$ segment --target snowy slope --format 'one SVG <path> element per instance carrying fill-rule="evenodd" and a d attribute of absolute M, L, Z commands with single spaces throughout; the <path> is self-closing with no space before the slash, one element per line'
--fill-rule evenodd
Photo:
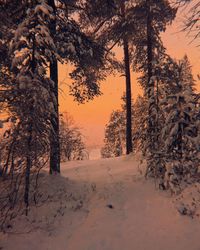
<path fill-rule="evenodd" d="M 34 224 L 41 226 L 26 234 L 9 234 L 1 235 L 2 241 L 1 246 L 6 249 L 24 250 L 28 249 L 55 250 L 145 250 L 166 250 L 170 249 L 179 250 L 200 250 L 200 243 L 199 239 L 200 225 L 199 221 L 188 217 L 184 217 L 179 214 L 174 207 L 170 194 L 156 190 L 154 184 L 150 181 L 143 180 L 142 170 L 139 166 L 139 159 L 135 156 L 118 158 L 64 163 L 62 167 L 62 173 L 63 177 L 57 177 L 53 184 L 55 190 L 58 187 L 63 190 L 52 206 L 51 202 L 47 207 L 43 207 L 42 216 L 39 223 Z M 70 204 L 63 211 L 63 215 L 58 217 L 49 224 L 45 224 L 44 216 L 51 221 L 52 214 L 51 211 L 62 201 L 63 204 Z M 75 191 L 77 196 L 66 200 L 63 194 L 68 194 Z M 40 209 L 39 207 L 33 216 L 40 217 Z M 48 182 L 51 187 L 53 182 Z M 20 223 L 16 225 L 19 227 Z"/>

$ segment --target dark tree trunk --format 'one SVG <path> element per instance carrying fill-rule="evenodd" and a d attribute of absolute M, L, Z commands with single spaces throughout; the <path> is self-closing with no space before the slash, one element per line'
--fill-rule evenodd
<path fill-rule="evenodd" d="M 126 35 L 124 35 L 123 40 L 124 58 L 125 71 L 126 83 L 126 154 L 130 154 L 133 150 L 132 141 L 132 105 L 131 100 L 132 102 L 131 89 L 131 80 L 130 67 L 129 48 L 128 40 Z M 126 21 L 125 8 L 125 3 L 126 2 L 122 1 L 121 6 L 122 18 L 123 16 L 124 21 Z"/>
<path fill-rule="evenodd" d="M 50 144 L 50 174 L 55 173 L 60 173 L 60 153 L 59 132 L 59 115 L 58 94 L 58 64 L 57 60 L 54 56 L 51 63 L 50 61 L 50 77 L 53 82 L 54 82 L 54 86 L 52 87 L 52 91 L 55 96 L 56 100 L 56 104 L 55 102 L 54 105 L 56 116 L 52 115 L 51 121 L 53 129 L 53 132 L 51 133 Z M 51 22 L 50 29 L 52 38 L 53 37 L 55 36 L 56 32 L 56 18 Z M 48 4 L 52 7 L 55 17 L 56 15 L 56 8 L 54 0 L 48 0 Z"/>
<path fill-rule="evenodd" d="M 148 71 L 148 97 L 151 98 L 151 93 L 149 89 L 152 87 L 153 87 L 151 83 L 152 71 L 152 62 L 153 58 L 152 47 L 152 22 L 151 18 L 150 7 L 148 3 L 147 5 L 147 55 Z"/>
<path fill-rule="evenodd" d="M 50 77 L 53 82 L 54 82 L 54 86 L 52 90 L 56 98 L 56 103 L 54 103 L 54 105 L 56 116 L 54 115 L 52 115 L 51 121 L 53 130 L 51 134 L 50 143 L 50 172 L 51 174 L 54 172 L 60 173 L 60 152 L 59 133 L 59 116 L 58 97 L 58 65 L 57 60 L 53 60 L 50 64 Z"/>
<path fill-rule="evenodd" d="M 126 38 L 123 39 L 124 53 L 125 70 L 126 80 L 126 154 L 130 154 L 133 150 L 132 143 L 132 113 L 131 88 L 131 83 L 130 68 L 130 64 L 129 51 L 128 42 Z"/>

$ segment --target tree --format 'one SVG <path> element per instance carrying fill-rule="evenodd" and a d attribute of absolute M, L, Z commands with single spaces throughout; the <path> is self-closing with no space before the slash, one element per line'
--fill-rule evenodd
<path fill-rule="evenodd" d="M 106 125 L 105 134 L 104 146 L 101 151 L 102 158 L 106 158 L 113 157 L 122 155 L 125 151 L 126 147 L 125 148 L 126 142 L 126 116 L 124 115 L 126 111 L 126 99 L 125 94 L 122 98 L 123 102 L 120 110 L 113 111 L 110 117 L 109 123 Z M 134 143 L 134 152 L 138 152 L 142 151 L 145 155 L 146 145 L 145 143 L 147 135 L 146 129 L 147 131 L 147 99 L 139 95 L 135 102 L 132 101 L 132 114 L 134 117 L 132 125 L 132 129 L 133 133 L 132 136 L 132 140 Z"/>
<path fill-rule="evenodd" d="M 177 9 L 172 7 L 168 1 L 157 1 L 151 0 L 149 1 L 138 1 L 138 2 L 135 8 L 135 19 L 137 30 L 136 35 L 134 41 L 135 47 L 134 62 L 135 68 L 137 71 L 142 73 L 142 77 L 140 77 L 140 81 L 144 89 L 145 94 L 148 99 L 148 115 L 147 138 L 146 149 L 148 161 L 147 172 L 148 173 L 152 166 L 151 162 L 154 157 L 156 152 L 158 149 L 158 142 L 157 140 L 159 132 L 158 129 L 158 108 L 156 94 L 156 82 L 159 78 L 158 69 L 161 68 L 161 64 L 162 60 L 166 57 L 165 49 L 163 45 L 160 37 L 160 33 L 165 31 L 167 25 L 170 24 L 175 17 Z"/>
<path fill-rule="evenodd" d="M 166 164 L 165 181 L 167 178 L 167 183 L 171 180 L 174 181 L 174 176 L 179 184 L 183 180 L 187 180 L 194 176 L 197 173 L 199 164 L 199 126 L 197 116 L 198 111 L 197 105 L 195 99 L 195 95 L 191 88 L 183 83 L 179 82 L 179 88 L 174 94 L 167 96 L 167 100 L 163 101 L 165 116 L 165 125 L 161 131 Z M 172 174 L 173 178 L 168 178 Z"/>
<path fill-rule="evenodd" d="M 48 161 L 48 157 L 50 141 L 55 141 L 58 137 L 56 125 L 58 129 L 57 117 L 58 118 L 57 80 L 53 78 L 52 74 L 57 74 L 54 66 L 48 78 L 48 69 L 52 64 L 56 65 L 58 60 L 62 62 L 63 57 L 67 61 L 74 62 L 75 68 L 71 75 L 74 81 L 71 91 L 77 100 L 81 102 L 91 99 L 100 94 L 99 85 L 99 81 L 104 78 L 103 73 L 99 74 L 97 68 L 103 66 L 101 59 L 104 54 L 103 48 L 82 32 L 78 24 L 66 16 L 63 21 L 62 14 L 56 15 L 57 19 L 56 28 L 60 31 L 53 35 L 52 32 L 52 25 L 55 20 L 55 13 L 52 7 L 45 0 L 39 1 L 8 1 L 3 2 L 0 8 L 1 23 L 0 40 L 0 57 L 4 59 L 0 63 L 0 82 L 1 86 L 0 97 L 0 101 L 2 110 L 7 112 L 8 117 L 6 120 L 9 124 L 8 128 L 4 134 L 3 142 L 1 145 L 1 176 L 3 181 L 6 180 L 4 187 L 1 191 L 2 199 L 0 210 L 1 212 L 0 220 L 2 226 L 9 217 L 6 215 L 13 216 L 14 207 L 19 208 L 23 199 L 26 206 L 26 215 L 28 212 L 29 203 L 35 199 L 35 193 L 30 192 L 30 188 L 36 192 L 38 172 L 42 169 Z M 59 160 L 53 170 L 50 166 L 50 172 L 59 172 Z M 55 154 L 59 155 L 58 144 L 56 144 L 57 150 Z M 57 26 L 58 20 L 62 25 Z M 62 40 L 62 47 L 58 42 Z M 80 133 L 76 135 L 80 138 Z M 67 40 L 64 39 L 65 35 Z"/>
<path fill-rule="evenodd" d="M 130 14 L 130 10 L 133 5 L 129 3 L 132 1 L 123 1 L 119 0 L 113 1 L 105 1 L 100 0 L 95 2 L 93 1 L 88 1 L 87 5 L 89 10 L 87 13 L 89 21 L 92 23 L 91 25 L 99 40 L 106 43 L 109 51 L 117 45 L 123 48 L 124 57 L 123 68 L 123 72 L 125 76 L 126 84 L 126 153 L 128 154 L 133 151 L 132 140 L 132 126 L 131 99 L 131 76 L 130 72 L 131 58 L 131 52 L 130 47 L 131 39 L 134 29 L 134 22 L 129 23 Z M 98 11 L 96 11 L 96 3 L 99 7 Z"/>
<path fill-rule="evenodd" d="M 94 32 L 96 32 L 98 38 L 100 37 L 105 42 L 113 44 L 109 47 L 112 48 L 116 45 L 123 46 L 124 50 L 125 66 L 124 66 L 126 74 L 127 99 L 127 153 L 132 144 L 131 137 L 131 106 L 130 83 L 130 63 L 133 63 L 134 71 L 142 72 L 145 76 L 146 81 L 143 86 L 146 94 L 149 100 L 149 124 L 148 128 L 149 140 L 149 149 L 153 150 L 155 141 L 153 137 L 156 132 L 156 124 L 155 120 L 156 114 L 156 108 L 154 92 L 155 86 L 155 81 L 154 77 L 155 73 L 155 67 L 159 65 L 160 58 L 166 53 L 160 38 L 160 33 L 165 31 L 166 27 L 175 17 L 177 9 L 172 7 L 168 1 L 156 1 L 152 0 L 144 1 L 143 0 L 137 1 L 123 1 L 119 0 L 113 1 L 108 1 L 100 0 L 98 1 L 88 1 L 89 16 L 89 20 L 92 21 L 94 28 Z M 98 11 L 95 9 L 98 4 Z"/>
<path fill-rule="evenodd" d="M 77 20 L 74 16 L 79 16 L 80 10 L 83 11 L 85 7 L 80 7 L 79 1 L 71 1 L 67 2 L 62 0 L 58 1 L 48 0 L 48 4 L 53 10 L 54 19 L 50 25 L 51 36 L 53 37 L 56 47 L 58 55 L 66 62 L 70 62 L 75 66 L 75 70 L 70 75 L 74 81 L 71 87 L 71 93 L 77 101 L 81 102 L 92 99 L 96 96 L 100 95 L 99 82 L 100 80 L 104 79 L 104 75 L 103 70 L 100 74 L 99 68 L 105 69 L 102 60 L 104 53 L 103 47 L 99 45 L 90 37 L 83 33 Z M 52 117 L 52 123 L 54 130 L 54 136 L 50 135 L 52 139 L 51 143 L 50 172 L 60 172 L 59 139 L 59 133 L 58 88 L 58 64 L 55 55 L 50 62 L 50 77 L 55 83 L 53 91 L 56 97 L 57 103 L 55 107 L 57 115 L 56 117 Z"/>
<path fill-rule="evenodd" d="M 133 152 L 132 137 L 132 104 L 131 99 L 132 101 L 131 90 L 131 83 L 130 64 L 130 59 L 129 44 L 129 40 L 127 34 L 125 34 L 123 35 L 123 39 L 124 59 L 125 70 L 126 82 L 126 153 L 129 154 L 132 152 Z M 128 22 L 127 21 L 126 18 L 125 7 L 125 3 L 124 1 L 121 5 L 121 12 L 124 23 Z"/>
<path fill-rule="evenodd" d="M 53 93 L 55 97 L 55 101 L 54 105 L 55 109 L 55 114 L 57 115 L 52 115 L 51 121 L 53 129 L 53 133 L 50 136 L 50 171 L 51 175 L 54 172 L 60 173 L 60 153 L 59 132 L 59 117 L 58 96 L 58 61 L 56 56 L 52 54 L 52 57 L 50 61 L 50 77 L 54 84 L 52 87 L 52 93 Z M 56 30 L 57 21 L 56 18 L 56 8 L 55 1 L 53 0 L 48 0 L 48 4 L 52 9 L 52 13 L 54 17 L 51 21 L 50 26 L 49 24 L 50 30 L 50 34 L 53 39 L 57 31 Z"/>
<path fill-rule="evenodd" d="M 159 81 L 158 98 L 159 108 L 158 116 L 159 124 L 158 129 L 159 133 L 157 139 L 158 146 L 159 150 L 157 150 L 154 157 L 149 160 L 151 164 L 147 174 L 151 174 L 161 181 L 161 187 L 167 188 L 163 183 L 166 178 L 170 177 L 173 182 L 177 184 L 182 179 L 186 177 L 186 172 L 191 175 L 189 168 L 192 170 L 196 169 L 198 160 L 198 146 L 197 142 L 199 126 L 198 123 L 198 95 L 195 94 L 194 87 L 195 82 L 192 75 L 191 66 L 186 55 L 184 58 L 180 60 L 174 60 L 169 57 L 166 57 L 162 64 Z M 176 166 L 176 175 L 173 166 Z M 188 163 L 190 160 L 190 166 L 188 169 Z M 184 154 L 189 157 L 183 158 Z M 189 158 L 193 158 L 194 161 L 192 162 Z M 185 151 L 187 147 L 188 152 Z"/>
<path fill-rule="evenodd" d="M 54 97 L 51 91 L 51 87 L 53 83 L 46 75 L 48 64 L 52 56 L 52 52 L 56 54 L 53 40 L 51 38 L 48 26 L 52 17 L 51 10 L 43 1 L 39 4 L 30 4 L 27 12 L 27 16 L 20 23 L 15 31 L 14 35 L 11 42 L 10 52 L 12 61 L 11 77 L 2 90 L 0 98 L 4 105 L 5 110 L 11 114 L 8 120 L 11 123 L 4 135 L 7 139 L 8 144 L 3 149 L 6 154 L 2 160 L 3 170 L 4 188 L 2 191 L 3 196 L 1 206 L 1 225 L 8 219 L 7 215 L 13 216 L 14 207 L 20 208 L 22 200 L 22 196 L 26 207 L 26 215 L 28 212 L 28 208 L 31 200 L 34 199 L 34 195 L 30 197 L 30 187 L 36 183 L 34 190 L 36 190 L 37 182 L 33 182 L 34 178 L 37 179 L 39 170 L 45 165 L 49 149 L 49 138 L 51 130 L 51 114 L 55 113 L 54 106 Z"/>
<path fill-rule="evenodd" d="M 74 122 L 72 117 L 70 117 L 68 113 L 65 113 L 60 116 L 60 141 L 61 157 L 61 161 L 80 160 L 88 159 L 88 155 L 85 144 L 83 140 L 83 137 L 81 133 L 79 128 L 74 125 Z"/>
<path fill-rule="evenodd" d="M 101 150 L 101 154 L 103 158 L 116 157 L 120 156 L 124 153 L 125 147 L 125 142 L 126 142 L 125 138 L 126 132 L 125 125 L 125 121 L 124 112 L 119 110 L 115 110 L 117 111 L 113 111 L 110 117 L 109 123 L 106 125 L 105 132 L 105 137 L 104 141 L 105 145 L 104 146 Z"/>
<path fill-rule="evenodd" d="M 74 65 L 74 69 L 70 75 L 73 80 L 70 90 L 75 99 L 76 100 L 83 103 L 101 94 L 99 85 L 100 81 L 104 79 L 107 66 L 103 64 L 102 58 L 104 57 L 105 52 L 102 46 L 95 42 L 92 36 L 85 35 L 80 26 L 76 17 L 79 15 L 80 9 L 82 12 L 84 8 L 81 8 L 78 4 L 79 1 L 55 1 L 51 0 L 47 1 L 43 0 L 42 1 L 34 1 L 31 3 L 28 1 L 5 1 L 2 10 L 7 9 L 11 10 L 12 16 L 10 25 L 9 18 L 9 14 L 6 20 L 8 21 L 3 24 L 6 31 L 4 33 L 4 37 L 2 40 L 4 45 L 9 43 L 13 36 L 9 30 L 11 24 L 14 32 L 18 27 L 24 20 L 28 18 L 30 8 L 32 8 L 40 2 L 43 6 L 43 11 L 49 11 L 51 17 L 50 22 L 46 23 L 45 29 L 49 30 L 49 35 L 54 43 L 54 47 L 52 51 L 49 51 L 50 54 L 48 63 L 45 67 L 50 67 L 50 79 L 55 83 L 51 85 L 51 91 L 54 98 L 53 106 L 56 112 L 52 113 L 51 121 L 53 130 L 50 136 L 51 143 L 50 158 L 50 173 L 55 172 L 60 172 L 59 153 L 59 136 L 58 91 L 58 62 L 69 62 Z M 6 32 L 9 34 L 8 39 L 4 42 Z M 6 69 L 11 74 L 10 65 Z M 45 54 L 45 50 L 39 52 Z M 1 83 L 5 82 L 5 76 Z M 5 72 L 5 62 L 4 64 L 4 70 Z M 102 71 L 98 70 L 102 67 Z M 0 46 L 1 47 L 3 52 L 3 46 Z"/>

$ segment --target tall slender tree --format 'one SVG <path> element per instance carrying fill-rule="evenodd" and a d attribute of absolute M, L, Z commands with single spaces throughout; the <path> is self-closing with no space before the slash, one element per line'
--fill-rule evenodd
<path fill-rule="evenodd" d="M 159 74 L 157 73 L 161 67 L 163 58 L 165 57 L 165 49 L 163 45 L 160 37 L 160 33 L 166 30 L 166 26 L 172 22 L 175 17 L 177 9 L 172 7 L 168 1 L 162 1 L 146 0 L 144 1 L 138 1 L 136 6 L 134 10 L 135 16 L 135 21 L 137 29 L 136 35 L 134 39 L 135 51 L 134 57 L 133 57 L 135 68 L 137 71 L 142 73 L 141 82 L 148 100 L 148 135 L 146 148 L 148 153 L 148 163 L 147 172 L 151 172 L 151 170 L 148 170 L 154 168 L 151 159 L 153 159 L 156 152 L 158 148 L 158 144 L 157 140 L 158 136 L 157 122 L 158 116 L 158 107 L 156 103 L 156 82 L 159 78 Z"/>
<path fill-rule="evenodd" d="M 130 57 L 129 44 L 129 40 L 127 34 L 124 34 L 123 37 L 123 41 L 124 59 L 125 72 L 126 84 L 126 154 L 130 154 L 133 150 L 132 137 L 132 103 L 131 82 Z M 121 5 L 121 12 L 124 23 L 126 22 L 125 2 L 122 2 Z"/>
<path fill-rule="evenodd" d="M 88 1 L 88 10 L 89 21 L 92 22 L 91 26 L 99 40 L 103 41 L 107 46 L 109 50 L 117 45 L 123 48 L 123 52 L 124 58 L 123 69 L 125 77 L 126 95 L 126 153 L 128 154 L 133 151 L 132 138 L 132 125 L 131 96 L 131 52 L 132 36 L 134 35 L 135 27 L 133 20 L 131 16 L 133 14 L 132 10 L 134 5 L 134 1 L 124 1 L 120 0 L 108 1 L 100 0 L 96 2 L 92 1 Z M 99 6 L 98 11 L 96 11 L 96 4 Z"/>
<path fill-rule="evenodd" d="M 51 175 L 54 172 L 60 173 L 60 153 L 59 132 L 59 110 L 58 89 L 58 61 L 55 55 L 53 55 L 50 62 L 50 77 L 54 84 L 52 87 L 52 92 L 53 92 L 56 99 L 55 104 L 54 102 L 55 110 L 55 115 L 52 114 L 51 122 L 52 124 L 53 132 L 50 137 L 50 171 Z M 56 8 L 55 1 L 53 0 L 48 0 L 48 5 L 52 8 L 54 17 L 51 22 L 50 25 L 50 33 L 51 37 L 55 37 L 57 31 L 56 30 Z"/>
<path fill-rule="evenodd" d="M 80 11 L 84 11 L 84 5 L 80 8 L 80 1 L 66 1 L 62 0 L 56 1 L 52 0 L 48 0 L 48 4 L 52 9 L 54 18 L 51 23 L 50 26 L 51 35 L 55 41 L 57 53 L 64 62 L 69 62 L 74 64 L 75 70 L 71 73 L 71 77 L 74 81 L 71 87 L 71 92 L 77 101 L 82 102 L 91 99 L 100 94 L 99 81 L 104 78 L 103 73 L 99 74 L 99 68 L 105 68 L 102 62 L 104 52 L 103 47 L 98 45 L 92 38 L 84 34 L 80 27 L 79 22 L 77 21 Z M 56 98 L 55 109 L 57 115 L 52 117 L 52 124 L 54 131 L 51 137 L 50 166 L 50 173 L 55 172 L 60 172 L 60 160 L 59 137 L 59 119 L 58 96 L 58 59 L 54 56 L 50 62 L 50 76 L 54 84 L 52 91 L 53 91 Z M 77 18 L 74 18 L 75 14 Z"/>

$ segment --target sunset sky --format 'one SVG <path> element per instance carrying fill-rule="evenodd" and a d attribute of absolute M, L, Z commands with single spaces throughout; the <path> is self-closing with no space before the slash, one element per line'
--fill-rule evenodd
<path fill-rule="evenodd" d="M 70 67 L 69 65 L 60 65 L 60 76 L 59 80 L 60 86 L 60 112 L 67 112 L 72 115 L 77 125 L 82 128 L 82 133 L 84 134 L 87 145 L 92 146 L 103 144 L 104 132 L 105 126 L 109 119 L 109 116 L 113 110 L 120 108 L 122 95 L 125 90 L 125 81 L 124 77 L 116 76 L 109 76 L 106 81 L 102 83 L 101 88 L 103 95 L 94 99 L 94 100 L 82 105 L 78 105 L 68 93 L 68 85 L 70 81 L 69 77 Z M 191 43 L 192 37 L 188 37 L 186 33 L 180 32 L 182 23 L 181 17 L 183 14 L 179 14 L 172 26 L 169 26 L 165 34 L 162 35 L 163 41 L 169 55 L 180 60 L 185 54 L 187 54 L 193 67 L 193 71 L 195 79 L 199 72 L 200 58 L 200 49 L 197 45 L 197 42 Z M 137 83 L 136 77 L 134 73 L 132 73 L 132 97 L 135 99 L 139 93 L 142 93 L 141 89 Z M 120 47 L 117 51 L 118 56 L 123 55 Z M 200 91 L 200 83 L 197 81 L 197 90 Z"/>

